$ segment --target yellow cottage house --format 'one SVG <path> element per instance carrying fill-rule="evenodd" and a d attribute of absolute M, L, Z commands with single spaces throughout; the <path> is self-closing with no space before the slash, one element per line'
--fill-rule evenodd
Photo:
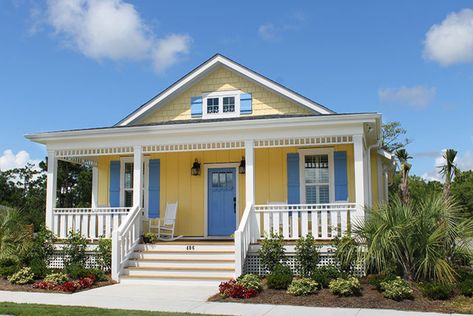
<path fill-rule="evenodd" d="M 260 239 L 271 232 L 280 233 L 288 243 L 310 233 L 323 245 L 330 245 L 332 239 L 345 233 L 351 221 L 363 219 L 365 207 L 381 203 L 387 199 L 388 169 L 392 166 L 391 155 L 380 148 L 381 128 L 381 115 L 377 113 L 337 113 L 221 55 L 216 54 L 113 126 L 26 135 L 28 139 L 46 145 L 48 155 L 46 226 L 63 239 L 71 229 L 94 241 L 101 236 L 112 238 L 112 277 L 122 282 L 216 282 L 249 271 L 260 272 L 256 250 Z M 56 208 L 57 160 L 93 166 L 92 208 Z M 170 219 L 176 211 L 174 235 L 182 238 L 143 245 L 141 236 L 144 232 L 153 231 L 158 218 L 166 218 L 166 209 Z M 326 250 L 325 262 L 329 262 L 330 249 Z"/>

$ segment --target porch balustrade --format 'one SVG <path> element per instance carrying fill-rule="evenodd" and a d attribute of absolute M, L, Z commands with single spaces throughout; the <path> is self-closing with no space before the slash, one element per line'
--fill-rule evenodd
<path fill-rule="evenodd" d="M 111 238 L 113 231 L 118 229 L 121 224 L 130 211 L 130 208 L 122 207 L 100 207 L 96 208 L 53 208 L 53 222 L 52 231 L 59 239 L 65 239 L 70 231 L 81 234 L 84 238 L 92 240 L 98 239 L 99 237 Z"/>

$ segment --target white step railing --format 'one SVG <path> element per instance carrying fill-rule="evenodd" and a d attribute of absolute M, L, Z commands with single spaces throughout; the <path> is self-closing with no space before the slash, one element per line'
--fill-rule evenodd
<path fill-rule="evenodd" d="M 240 224 L 238 228 L 235 232 L 235 271 L 236 277 L 240 276 L 243 272 L 243 268 L 248 250 L 251 243 L 256 241 L 259 231 L 256 226 L 255 218 L 254 205 L 250 204 L 245 208 Z"/>
<path fill-rule="evenodd" d="M 327 204 L 320 204 L 256 205 L 254 207 L 254 211 L 256 215 L 256 225 L 261 233 L 258 238 L 269 236 L 272 232 L 276 234 L 282 234 L 283 238 L 287 240 L 295 240 L 310 233 L 316 239 L 323 240 L 332 239 L 342 236 L 347 230 L 351 212 L 355 212 L 356 208 L 356 203 L 331 203 Z"/>
<path fill-rule="evenodd" d="M 94 240 L 100 238 L 100 237 L 111 238 L 112 232 L 118 228 L 130 211 L 130 208 L 120 207 L 101 207 L 97 208 L 53 208 L 53 222 L 52 231 L 59 239 L 65 239 L 70 231 L 81 234 L 84 238 Z"/>
<path fill-rule="evenodd" d="M 122 273 L 126 263 L 133 253 L 135 249 L 139 244 L 142 232 L 142 209 L 139 207 L 134 207 L 127 216 L 118 228 L 112 232 L 112 280 L 119 281 L 120 274 Z"/>

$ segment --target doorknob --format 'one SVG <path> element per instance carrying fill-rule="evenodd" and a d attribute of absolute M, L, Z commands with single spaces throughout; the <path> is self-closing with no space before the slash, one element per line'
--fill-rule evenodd
<path fill-rule="evenodd" d="M 234 213 L 236 214 L 236 197 L 233 198 Z"/>

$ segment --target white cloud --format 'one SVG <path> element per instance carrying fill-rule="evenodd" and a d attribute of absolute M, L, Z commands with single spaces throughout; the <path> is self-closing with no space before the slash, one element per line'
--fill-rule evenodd
<path fill-rule="evenodd" d="M 68 1 L 56 0 L 48 0 L 46 22 L 52 26 L 56 34 L 61 38 L 64 45 L 77 51 L 90 58 L 98 60 L 107 59 L 116 61 L 123 60 L 150 60 L 156 71 L 161 72 L 176 63 L 181 55 L 189 52 L 190 36 L 176 34 L 163 38 L 157 38 L 147 25 L 133 5 L 120 0 L 72 0 Z"/>
<path fill-rule="evenodd" d="M 36 160 L 31 160 L 29 153 L 23 150 L 15 154 L 13 152 L 11 149 L 8 149 L 4 151 L 2 156 L 0 156 L 0 170 L 5 170 L 24 167 L 28 162 L 32 163 L 36 165 L 40 162 Z"/>
<path fill-rule="evenodd" d="M 455 64 L 473 62 L 473 9 L 464 9 L 458 12 L 452 12 L 439 24 L 433 25 L 426 34 L 424 45 L 424 57 L 437 62 L 445 66 Z"/>
<path fill-rule="evenodd" d="M 403 87 L 397 88 L 382 88 L 378 90 L 378 96 L 381 103 L 387 104 L 404 105 L 411 106 L 417 108 L 424 108 L 429 105 L 435 96 L 437 90 L 433 87 L 420 86 L 408 87 Z"/>
<path fill-rule="evenodd" d="M 439 155 L 435 158 L 433 168 L 422 175 L 423 178 L 430 181 L 435 180 L 443 182 L 443 179 L 439 172 L 440 168 L 437 167 L 444 165 L 443 153 L 445 149 L 438 154 Z M 462 155 L 457 154 L 455 161 L 458 168 L 462 171 L 473 170 L 473 154 L 469 151 L 467 151 Z"/>
<path fill-rule="evenodd" d="M 285 19 L 286 21 L 275 23 L 268 22 L 263 24 L 258 27 L 258 34 L 263 40 L 268 41 L 275 41 L 280 40 L 285 33 L 299 30 L 302 25 L 306 20 L 305 15 L 301 12 L 294 12 Z"/>
<path fill-rule="evenodd" d="M 266 23 L 259 26 L 258 31 L 259 36 L 263 39 L 269 41 L 277 39 L 278 35 L 277 34 L 277 30 L 274 24 L 272 23 Z"/>

